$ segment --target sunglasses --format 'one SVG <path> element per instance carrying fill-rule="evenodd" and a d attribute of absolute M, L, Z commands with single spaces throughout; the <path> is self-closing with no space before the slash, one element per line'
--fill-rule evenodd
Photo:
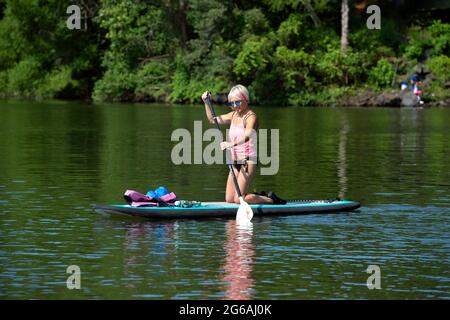
<path fill-rule="evenodd" d="M 226 106 L 231 107 L 240 107 L 241 105 L 241 101 L 236 101 L 232 102 L 228 102 L 227 101 Z"/>

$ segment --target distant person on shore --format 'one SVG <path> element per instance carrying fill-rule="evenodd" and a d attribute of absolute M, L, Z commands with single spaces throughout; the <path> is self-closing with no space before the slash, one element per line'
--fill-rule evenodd
<path fill-rule="evenodd" d="M 401 91 L 404 91 L 408 89 L 408 83 L 405 81 L 403 81 L 400 83 Z"/>
<path fill-rule="evenodd" d="M 418 76 L 414 74 L 414 75 L 409 78 L 409 84 L 405 81 L 401 82 L 400 87 L 401 85 L 401 91 L 404 91 L 408 89 L 416 96 L 419 104 L 425 103 L 421 100 L 422 90 L 418 87 L 422 84 L 419 80 Z"/>
<path fill-rule="evenodd" d="M 422 90 L 420 90 L 419 86 L 422 84 L 417 75 L 413 75 L 410 80 L 411 85 L 411 89 L 416 96 L 418 100 L 419 104 L 422 104 L 425 103 L 421 100 Z"/>

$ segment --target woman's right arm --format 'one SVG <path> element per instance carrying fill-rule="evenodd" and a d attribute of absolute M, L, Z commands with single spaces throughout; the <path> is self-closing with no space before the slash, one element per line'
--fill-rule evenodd
<path fill-rule="evenodd" d="M 213 124 L 214 124 L 214 121 L 213 116 L 209 107 L 207 103 L 207 99 L 208 91 L 207 91 L 202 94 L 202 99 L 204 103 L 205 107 L 206 114 L 209 122 Z M 222 115 L 216 117 L 219 124 L 230 124 L 231 122 L 232 116 L 234 112 L 232 112 Z"/>

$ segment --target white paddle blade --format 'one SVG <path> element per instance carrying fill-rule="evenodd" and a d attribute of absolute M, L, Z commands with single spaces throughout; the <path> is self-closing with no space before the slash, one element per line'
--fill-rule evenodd
<path fill-rule="evenodd" d="M 253 212 L 251 208 L 248 203 L 245 202 L 241 196 L 240 199 L 240 205 L 237 212 L 236 219 L 237 223 L 244 225 L 250 223 L 253 217 Z"/>

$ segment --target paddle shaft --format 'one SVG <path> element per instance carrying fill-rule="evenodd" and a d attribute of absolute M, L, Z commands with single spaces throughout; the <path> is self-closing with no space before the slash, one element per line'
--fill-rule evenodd
<path fill-rule="evenodd" d="M 237 191 L 239 197 L 242 198 L 242 194 L 240 190 L 234 170 L 232 164 L 228 164 L 229 169 L 232 176 L 236 191 Z M 217 129 L 220 130 L 220 126 L 217 120 L 215 112 L 210 99 L 210 94 L 208 94 L 207 99 L 208 106 L 213 116 L 213 119 L 215 123 Z M 225 155 L 226 157 L 226 149 L 223 150 Z"/>

